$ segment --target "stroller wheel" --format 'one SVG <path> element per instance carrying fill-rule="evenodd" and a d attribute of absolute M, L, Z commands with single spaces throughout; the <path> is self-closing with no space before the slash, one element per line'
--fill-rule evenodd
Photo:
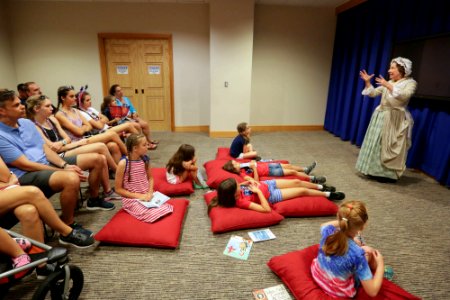
<path fill-rule="evenodd" d="M 32 300 L 55 299 L 63 299 L 64 292 L 65 278 L 65 267 L 49 275 L 42 283 L 36 291 L 33 296 Z M 68 286 L 68 290 L 66 294 L 68 298 L 66 299 L 74 300 L 78 299 L 80 295 L 83 288 L 84 280 L 83 272 L 79 267 L 75 266 L 69 266 L 70 272 L 70 281 Z"/>

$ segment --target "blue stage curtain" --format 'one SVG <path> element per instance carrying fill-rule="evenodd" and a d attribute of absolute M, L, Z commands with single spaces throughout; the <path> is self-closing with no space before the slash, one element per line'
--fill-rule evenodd
<path fill-rule="evenodd" d="M 344 140 L 360 146 L 361 145 L 373 111 L 380 102 L 380 98 L 362 97 L 361 92 L 364 87 L 364 83 L 359 77 L 360 69 L 366 69 L 369 74 L 381 75 L 387 78 L 387 71 L 391 59 L 392 47 L 398 41 L 445 33 L 450 33 L 450 11 L 446 7 L 446 0 L 370 0 L 338 15 L 328 98 L 324 125 L 325 129 Z M 431 99 L 413 99 L 409 106 L 415 122 L 413 129 L 413 143 L 408 155 L 407 166 L 421 170 L 437 179 L 440 183 L 450 186 L 450 127 L 449 102 L 437 102 Z"/>

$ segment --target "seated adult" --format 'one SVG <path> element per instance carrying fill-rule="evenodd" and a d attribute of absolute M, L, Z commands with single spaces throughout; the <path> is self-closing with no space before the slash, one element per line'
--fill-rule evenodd
<path fill-rule="evenodd" d="M 127 106 L 129 109 L 129 113 L 128 117 L 133 120 L 137 122 L 141 128 L 142 131 L 146 137 L 147 141 L 149 143 L 148 150 L 152 150 L 156 149 L 157 145 L 159 142 L 151 139 L 151 135 L 149 125 L 148 123 L 139 117 L 137 112 L 135 108 L 129 99 L 125 97 L 121 88 L 119 84 L 115 84 L 110 87 L 109 94 L 115 97 L 115 104 L 118 106 Z"/>
<path fill-rule="evenodd" d="M 19 95 L 18 96 L 21 102 L 21 104 L 25 105 L 26 101 L 28 97 L 27 92 L 27 85 L 24 83 L 19 83 L 17 86 L 17 90 Z"/>
<path fill-rule="evenodd" d="M 42 92 L 39 85 L 37 83 L 30 81 L 25 83 L 26 88 L 26 92 L 27 98 L 34 95 L 41 95 L 42 93 Z"/>
<path fill-rule="evenodd" d="M 73 87 L 63 86 L 58 89 L 58 100 L 57 111 L 55 116 L 71 140 L 75 142 L 84 138 L 88 138 L 89 142 L 102 142 L 106 144 L 116 163 L 118 163 L 123 155 L 128 154 L 124 144 L 117 133 L 112 131 L 92 135 L 92 127 L 82 115 L 79 111 L 72 107 L 76 105 L 76 95 Z"/>
<path fill-rule="evenodd" d="M 90 154 L 82 158 L 75 156 L 62 158 L 47 146 L 35 126 L 30 120 L 22 118 L 25 114 L 25 108 L 12 90 L 0 90 L 0 155 L 17 177 L 21 185 L 34 185 L 39 187 L 47 197 L 59 192 L 62 211 L 61 218 L 66 224 L 74 225 L 74 212 L 78 199 L 77 195 L 81 180 L 86 180 L 86 176 L 81 169 L 89 170 L 89 191 L 90 197 L 87 204 L 87 209 L 92 210 L 102 209 L 107 210 L 114 209 L 114 204 L 105 201 L 99 197 L 99 185 L 107 168 L 106 159 L 103 155 L 95 154 Z"/>
<path fill-rule="evenodd" d="M 83 116 L 89 123 L 93 127 L 92 131 L 98 132 L 102 132 L 107 130 L 111 130 L 119 134 L 124 134 L 128 135 L 132 133 L 136 134 L 140 132 L 140 127 L 138 123 L 132 122 L 127 122 L 113 126 L 108 125 L 109 119 L 94 108 L 92 107 L 91 96 L 87 91 L 77 93 L 78 104 L 78 108 Z"/>
<path fill-rule="evenodd" d="M 87 139 L 83 139 L 73 142 L 67 134 L 62 128 L 57 119 L 53 115 L 53 107 L 51 101 L 44 95 L 30 96 L 27 101 L 27 115 L 30 120 L 34 121 L 46 143 L 50 148 L 58 153 L 61 157 L 70 156 L 87 153 L 97 153 L 105 156 L 110 169 L 115 172 L 117 165 L 106 145 L 100 142 L 92 143 Z"/>
<path fill-rule="evenodd" d="M 20 186 L 18 179 L 14 174 L 10 172 L 4 161 L 0 157 L 0 196 L 2 200 L 0 202 L 0 212 L 1 220 L 7 214 L 13 214 L 22 225 L 22 234 L 40 242 L 44 242 L 42 221 L 60 234 L 60 242 L 63 244 L 72 244 L 78 247 L 84 247 L 91 246 L 94 242 L 90 231 L 79 227 L 72 228 L 64 223 L 58 216 L 51 203 L 37 187 L 31 186 Z M 11 227 L 13 224 L 5 224 L 1 223 L 1 227 Z"/>

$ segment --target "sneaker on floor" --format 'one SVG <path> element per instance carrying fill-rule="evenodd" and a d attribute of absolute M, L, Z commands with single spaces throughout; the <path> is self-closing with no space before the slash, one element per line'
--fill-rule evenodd
<path fill-rule="evenodd" d="M 112 210 L 116 207 L 115 206 L 113 203 L 105 201 L 106 200 L 98 198 L 94 199 L 90 198 L 87 202 L 87 207 L 86 205 L 87 210 Z"/>
<path fill-rule="evenodd" d="M 52 263 L 54 264 L 47 264 L 43 267 L 37 267 L 36 270 L 36 275 L 38 280 L 44 280 L 52 273 L 56 270 L 56 263 Z"/>
<path fill-rule="evenodd" d="M 31 242 L 27 239 L 23 238 L 13 238 L 19 246 L 24 252 L 28 252 L 28 249 L 29 251 L 32 245 Z"/>
<path fill-rule="evenodd" d="M 322 191 L 327 192 L 335 192 L 336 190 L 337 189 L 333 186 L 329 186 L 325 184 L 322 185 L 323 187 Z"/>
<path fill-rule="evenodd" d="M 30 263 L 31 261 L 30 257 L 26 254 L 22 254 L 22 255 L 17 256 L 19 257 L 12 258 L 12 265 L 14 269 L 18 268 Z"/>
<path fill-rule="evenodd" d="M 110 188 L 112 189 L 110 191 L 106 193 L 104 191 L 103 195 L 103 199 L 106 201 L 119 200 L 121 200 L 121 196 L 116 193 L 114 188 Z"/>
<path fill-rule="evenodd" d="M 312 183 L 322 184 L 326 182 L 326 177 L 324 176 L 313 176 L 313 178 L 311 180 Z"/>
<path fill-rule="evenodd" d="M 78 248 L 87 248 L 91 246 L 95 243 L 95 240 L 91 235 L 87 234 L 81 230 L 75 229 L 73 229 L 71 233 L 65 237 L 61 235 L 59 237 L 59 243 L 66 245 L 72 245 Z"/>
<path fill-rule="evenodd" d="M 88 235 L 91 236 L 93 235 L 93 232 L 90 230 L 83 228 L 82 225 L 75 222 L 73 223 L 69 225 L 67 225 L 73 229 L 77 229 L 79 231 L 83 232 Z"/>
<path fill-rule="evenodd" d="M 331 192 L 329 197 L 328 198 L 328 199 L 333 200 L 343 200 L 345 198 L 345 194 L 341 192 Z"/>
<path fill-rule="evenodd" d="M 306 174 L 310 174 L 312 171 L 317 165 L 317 161 L 314 161 L 310 166 L 306 167 L 305 171 L 303 172 Z"/>

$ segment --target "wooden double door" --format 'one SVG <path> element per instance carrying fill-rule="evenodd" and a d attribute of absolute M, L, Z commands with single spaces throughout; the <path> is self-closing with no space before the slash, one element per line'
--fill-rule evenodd
<path fill-rule="evenodd" d="M 148 122 L 152 131 L 172 131 L 174 127 L 173 120 L 173 94 L 172 45 L 171 36 L 157 36 L 127 35 L 123 37 L 118 34 L 99 34 L 100 51 L 102 56 L 103 80 L 104 88 L 107 92 L 112 84 L 120 85 L 126 97 L 130 98 L 140 117 Z"/>

